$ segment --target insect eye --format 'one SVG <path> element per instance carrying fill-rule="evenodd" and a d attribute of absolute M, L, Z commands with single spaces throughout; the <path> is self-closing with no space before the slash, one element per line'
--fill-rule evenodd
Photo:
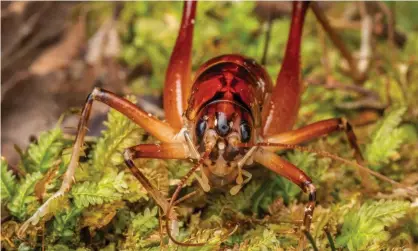
<path fill-rule="evenodd" d="M 240 124 L 241 136 L 241 141 L 244 142 L 244 143 L 249 141 L 251 136 L 251 129 L 248 123 L 244 121 Z"/>
<path fill-rule="evenodd" d="M 207 125 L 207 121 L 203 119 L 200 119 L 197 124 L 196 127 L 196 135 L 198 139 L 199 143 L 202 138 L 206 130 Z"/>

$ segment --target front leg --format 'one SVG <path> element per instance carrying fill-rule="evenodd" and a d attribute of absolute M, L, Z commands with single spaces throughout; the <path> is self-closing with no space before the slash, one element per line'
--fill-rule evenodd
<path fill-rule="evenodd" d="M 309 196 L 309 200 L 305 208 L 303 223 L 303 228 L 301 234 L 298 250 L 303 250 L 305 243 L 305 236 L 303 231 L 309 231 L 312 220 L 315 207 L 316 195 L 316 189 L 311 180 L 304 172 L 292 164 L 284 160 L 277 155 L 273 152 L 266 150 L 262 148 L 258 148 L 254 156 L 254 160 L 259 163 L 278 174 L 284 177 L 300 187 L 304 192 L 308 193 Z"/>
<path fill-rule="evenodd" d="M 161 144 L 143 144 L 135 146 L 129 148 L 124 151 L 124 156 L 125 162 L 130 169 L 134 176 L 140 181 L 143 186 L 156 202 L 162 209 L 167 216 L 168 203 L 165 197 L 159 190 L 154 187 L 140 170 L 134 164 L 133 160 L 139 158 L 145 158 L 168 159 L 185 159 L 190 156 L 189 151 L 186 145 L 182 143 L 165 143 Z"/>
<path fill-rule="evenodd" d="M 93 102 L 95 100 L 99 101 L 122 113 L 159 140 L 165 142 L 170 142 L 179 141 L 173 128 L 168 124 L 161 121 L 145 112 L 129 101 L 114 94 L 108 91 L 97 88 L 96 87 L 88 97 L 83 109 L 79 122 L 75 141 L 73 148 L 70 162 L 64 176 L 62 184 L 59 190 L 50 197 L 21 227 L 18 232 L 18 236 L 22 236 L 30 223 L 34 225 L 38 223 L 41 217 L 45 216 L 49 211 L 51 203 L 61 197 L 70 190 L 74 179 L 75 170 L 78 165 L 80 152 L 84 143 L 84 137 L 86 133 L 87 125 L 90 115 Z M 138 181 L 143 182 L 143 180 Z"/>

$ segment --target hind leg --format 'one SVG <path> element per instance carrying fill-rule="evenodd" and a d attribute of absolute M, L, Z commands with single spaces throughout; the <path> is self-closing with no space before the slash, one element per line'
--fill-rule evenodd
<path fill-rule="evenodd" d="M 292 20 L 290 28 L 288 41 L 283 62 L 279 73 L 277 77 L 276 84 L 270 97 L 263 106 L 262 117 L 262 135 L 265 136 L 272 135 L 291 130 L 296 120 L 300 102 L 300 97 L 302 90 L 301 72 L 300 65 L 300 54 L 302 34 L 302 30 L 307 9 L 309 5 L 309 2 L 294 1 L 293 4 Z"/>
<path fill-rule="evenodd" d="M 192 82 L 191 75 L 191 57 L 193 34 L 197 1 L 188 1 L 184 3 L 183 15 L 178 36 L 170 60 L 166 75 L 163 97 L 164 101 L 163 102 L 166 120 L 176 129 L 179 130 L 183 126 L 182 117 L 184 111 L 187 106 L 187 102 L 190 95 Z"/>

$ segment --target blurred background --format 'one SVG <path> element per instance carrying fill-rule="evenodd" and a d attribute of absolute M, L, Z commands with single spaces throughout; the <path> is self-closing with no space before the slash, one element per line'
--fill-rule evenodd
<path fill-rule="evenodd" d="M 2 153 L 13 166 L 19 160 L 15 147 L 23 149 L 43 131 L 52 128 L 61 114 L 75 108 L 81 108 L 86 97 L 94 86 L 100 86 L 122 95 L 132 93 L 139 96 L 139 105 L 161 117 L 162 91 L 166 67 L 177 35 L 182 9 L 182 2 L 32 2 L 12 2 L 1 2 L 1 114 L 1 139 Z M 365 124 L 375 121 L 391 103 L 402 103 L 408 106 L 407 118 L 416 124 L 418 113 L 417 61 L 418 49 L 418 4 L 413 2 L 328 2 L 319 4 L 320 9 L 328 18 L 334 30 L 344 43 L 354 62 L 349 62 L 342 55 L 310 11 L 304 29 L 302 61 L 306 90 L 300 116 L 299 125 L 325 118 L 343 115 L 348 117 L 356 124 Z M 291 4 L 286 2 L 235 2 L 199 2 L 193 49 L 193 71 L 210 58 L 225 53 L 238 53 L 252 57 L 259 61 L 263 56 L 267 31 L 271 29 L 269 46 L 266 55 L 266 68 L 274 80 L 280 67 L 288 32 Z M 105 108 L 96 105 L 90 133 L 96 136 L 99 132 Z M 74 133 L 78 116 L 67 116 L 65 125 L 67 133 Z M 351 69 L 354 64 L 357 70 Z"/>

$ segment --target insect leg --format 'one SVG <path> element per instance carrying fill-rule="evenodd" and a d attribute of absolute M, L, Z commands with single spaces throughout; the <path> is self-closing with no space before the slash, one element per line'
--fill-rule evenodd
<path fill-rule="evenodd" d="M 162 144 L 143 144 L 135 146 L 128 148 L 124 151 L 124 156 L 125 162 L 130 169 L 133 174 L 141 183 L 147 191 L 161 208 L 167 215 L 168 202 L 164 195 L 152 185 L 142 172 L 134 164 L 133 160 L 139 158 L 146 158 L 169 159 L 186 159 L 189 155 L 187 146 L 182 143 L 164 143 Z"/>
<path fill-rule="evenodd" d="M 99 88 L 95 88 L 88 98 L 87 102 L 91 102 L 95 100 L 99 101 L 108 105 L 112 108 L 118 111 L 126 116 L 146 131 L 159 140 L 163 142 L 172 142 L 177 141 L 176 136 L 178 131 L 176 130 L 169 124 L 159 120 L 151 114 L 145 112 L 134 104 L 127 100 L 123 98 L 119 97 L 113 93 Z"/>
<path fill-rule="evenodd" d="M 175 129 L 179 130 L 182 126 L 182 114 L 187 106 L 187 102 L 190 95 L 192 82 L 191 75 L 191 57 L 193 34 L 197 1 L 188 1 L 184 3 L 183 15 L 178 36 L 170 60 L 166 74 L 164 90 L 164 98 L 163 102 L 166 119 Z"/>
<path fill-rule="evenodd" d="M 264 149 L 260 146 L 255 153 L 254 158 L 255 161 L 263 165 L 278 174 L 284 177 L 300 187 L 304 192 L 308 193 L 309 197 L 309 200 L 305 208 L 303 223 L 304 231 L 309 231 L 312 220 L 313 214 L 315 208 L 316 194 L 316 189 L 311 180 L 304 172 L 292 164 L 284 160 L 277 155 L 273 152 Z M 298 250 L 302 250 L 304 245 L 305 240 L 305 236 L 302 230 L 301 239 Z"/>
<path fill-rule="evenodd" d="M 30 223 L 34 225 L 38 223 L 41 217 L 45 216 L 49 211 L 49 207 L 53 202 L 61 197 L 70 190 L 74 179 L 75 170 L 78 165 L 80 151 L 82 148 L 93 101 L 96 100 L 106 104 L 122 113 L 158 139 L 164 142 L 171 142 L 176 140 L 176 135 L 174 129 L 169 125 L 148 114 L 127 100 L 117 96 L 111 92 L 97 88 L 96 87 L 88 97 L 84 106 L 78 126 L 76 139 L 73 148 L 70 162 L 64 176 L 62 184 L 59 190 L 50 197 L 21 227 L 18 232 L 18 236 L 22 236 Z"/>
<path fill-rule="evenodd" d="M 351 147 L 354 149 L 354 155 L 356 160 L 359 164 L 364 166 L 364 159 L 361 152 L 354 132 L 351 125 L 343 118 L 334 118 L 313 123 L 302 128 L 270 136 L 266 138 L 266 141 L 270 143 L 297 144 L 311 140 L 331 133 L 337 131 L 344 131 L 347 137 Z M 363 185 L 367 188 L 372 190 L 374 188 L 371 187 L 373 183 L 371 179 L 369 174 L 363 170 L 359 169 L 359 175 L 361 176 Z M 276 149 L 270 148 L 272 151 L 281 149 L 276 147 Z"/>
<path fill-rule="evenodd" d="M 266 136 L 290 130 L 293 126 L 296 119 L 300 103 L 300 97 L 302 90 L 302 86 L 300 64 L 300 53 L 302 30 L 306 12 L 310 3 L 297 1 L 293 3 L 293 9 L 292 18 L 287 45 L 283 62 L 276 81 L 276 85 L 273 90 L 271 97 L 266 100 L 262 112 L 262 135 Z"/>
<path fill-rule="evenodd" d="M 359 163 L 363 162 L 363 158 L 359 147 L 357 141 L 356 137 L 351 125 L 343 118 L 333 118 L 316 122 L 301 128 L 294 130 L 270 136 L 266 138 L 266 141 L 270 143 L 297 144 L 309 141 L 329 134 L 336 131 L 344 131 L 349 141 L 350 145 L 354 150 L 356 159 Z"/>

